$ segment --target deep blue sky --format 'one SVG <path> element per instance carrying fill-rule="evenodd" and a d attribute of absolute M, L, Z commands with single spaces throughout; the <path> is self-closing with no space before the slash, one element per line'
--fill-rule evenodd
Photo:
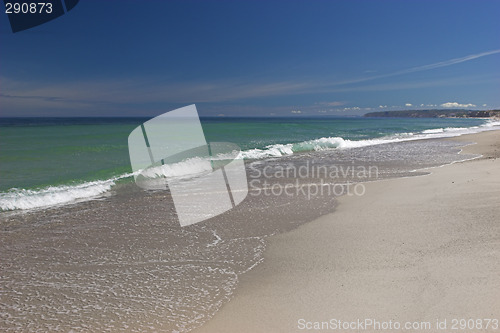
<path fill-rule="evenodd" d="M 177 1 L 82 0 L 71 12 L 46 24 L 15 34 L 11 33 L 6 14 L 0 14 L 0 116 L 126 116 L 131 115 L 154 116 L 175 108 L 195 103 L 201 115 L 284 116 L 361 114 L 374 110 L 457 107 L 480 109 L 500 108 L 500 1 L 470 0 L 392 1 Z"/>

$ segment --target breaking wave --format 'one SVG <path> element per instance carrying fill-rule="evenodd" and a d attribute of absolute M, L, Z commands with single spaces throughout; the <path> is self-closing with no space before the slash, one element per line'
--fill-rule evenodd
<path fill-rule="evenodd" d="M 261 149 L 256 148 L 240 152 L 240 157 L 246 159 L 259 159 L 263 158 L 284 156 L 302 152 L 317 151 L 339 148 L 355 148 L 389 143 L 416 140 L 457 136 L 495 129 L 500 126 L 500 121 L 490 121 L 480 126 L 476 126 L 465 128 L 457 128 L 451 127 L 443 128 L 429 129 L 416 133 L 399 133 L 392 135 L 374 139 L 358 140 L 350 140 L 339 137 L 327 137 L 295 143 L 279 144 L 269 145 Z"/>

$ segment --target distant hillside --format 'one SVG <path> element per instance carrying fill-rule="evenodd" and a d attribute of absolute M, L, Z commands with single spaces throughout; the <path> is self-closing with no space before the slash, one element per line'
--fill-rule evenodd
<path fill-rule="evenodd" d="M 398 117 L 421 118 L 477 118 L 500 117 L 500 110 L 491 110 L 479 111 L 475 110 L 449 109 L 442 109 L 440 110 L 407 110 L 393 111 L 371 112 L 364 115 L 364 117 Z"/>

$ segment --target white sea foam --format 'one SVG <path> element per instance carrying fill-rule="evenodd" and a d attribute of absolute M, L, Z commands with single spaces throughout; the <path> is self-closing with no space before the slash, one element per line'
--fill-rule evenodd
<path fill-rule="evenodd" d="M 422 131 L 423 134 L 431 134 L 440 133 L 444 132 L 444 128 L 439 128 L 435 129 L 431 129 Z"/>
<path fill-rule="evenodd" d="M 456 128 L 452 127 L 442 128 L 433 129 L 425 130 L 420 133 L 424 134 L 434 134 L 439 133 L 450 132 L 461 131 L 470 129 L 474 128 L 478 128 L 476 125 L 475 127 L 465 128 Z"/>
<path fill-rule="evenodd" d="M 491 130 L 496 129 L 500 129 L 500 121 L 490 121 L 480 126 L 476 126 L 465 128 L 450 127 L 424 130 L 419 133 L 399 133 L 392 135 L 374 139 L 358 140 L 350 140 L 339 137 L 323 137 L 318 139 L 295 143 L 269 145 L 261 149 L 252 149 L 240 152 L 239 158 L 248 159 L 259 159 L 271 157 L 279 157 L 301 152 L 316 151 L 339 148 L 343 149 L 348 148 L 356 148 L 398 142 L 436 138 L 451 137 Z"/>
<path fill-rule="evenodd" d="M 38 208 L 42 208 L 75 202 L 75 201 L 92 199 L 97 197 L 110 190 L 117 180 L 131 176 L 134 174 L 125 174 L 118 177 L 106 180 L 92 181 L 74 185 L 69 185 L 51 186 L 35 190 L 27 189 L 21 189 L 13 188 L 6 192 L 0 193 L 0 210 L 4 211 L 33 209 Z"/>
<path fill-rule="evenodd" d="M 202 173 L 212 171 L 212 167 L 210 159 L 199 157 L 193 157 L 180 162 L 152 167 L 142 171 L 142 175 L 148 178 L 181 177 L 188 177 L 193 175 L 197 175 Z"/>
<path fill-rule="evenodd" d="M 491 120 L 481 126 L 485 127 L 491 127 L 500 126 L 500 120 Z"/>

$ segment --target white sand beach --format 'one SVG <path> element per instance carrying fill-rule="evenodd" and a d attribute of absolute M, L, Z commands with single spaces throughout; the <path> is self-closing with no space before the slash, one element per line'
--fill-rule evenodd
<path fill-rule="evenodd" d="M 215 317 L 195 332 L 265 333 L 306 331 L 325 322 L 329 325 L 338 320 L 350 322 L 368 319 L 381 323 L 432 323 L 424 331 L 441 331 L 436 326 L 436 320 L 446 321 L 446 329 L 450 332 L 454 320 L 480 319 L 484 331 L 496 332 L 493 321 L 485 330 L 486 319 L 500 319 L 500 159 L 500 131 L 490 131 L 451 139 L 478 143 L 464 148 L 464 152 L 484 155 L 481 158 L 430 169 L 431 175 L 396 179 L 366 183 L 366 194 L 362 196 L 341 197 L 336 212 L 322 217 L 293 231 L 270 238 L 264 262 L 241 278 L 235 297 L 218 312 Z M 373 327 L 357 328 L 351 331 L 373 331 Z"/>

